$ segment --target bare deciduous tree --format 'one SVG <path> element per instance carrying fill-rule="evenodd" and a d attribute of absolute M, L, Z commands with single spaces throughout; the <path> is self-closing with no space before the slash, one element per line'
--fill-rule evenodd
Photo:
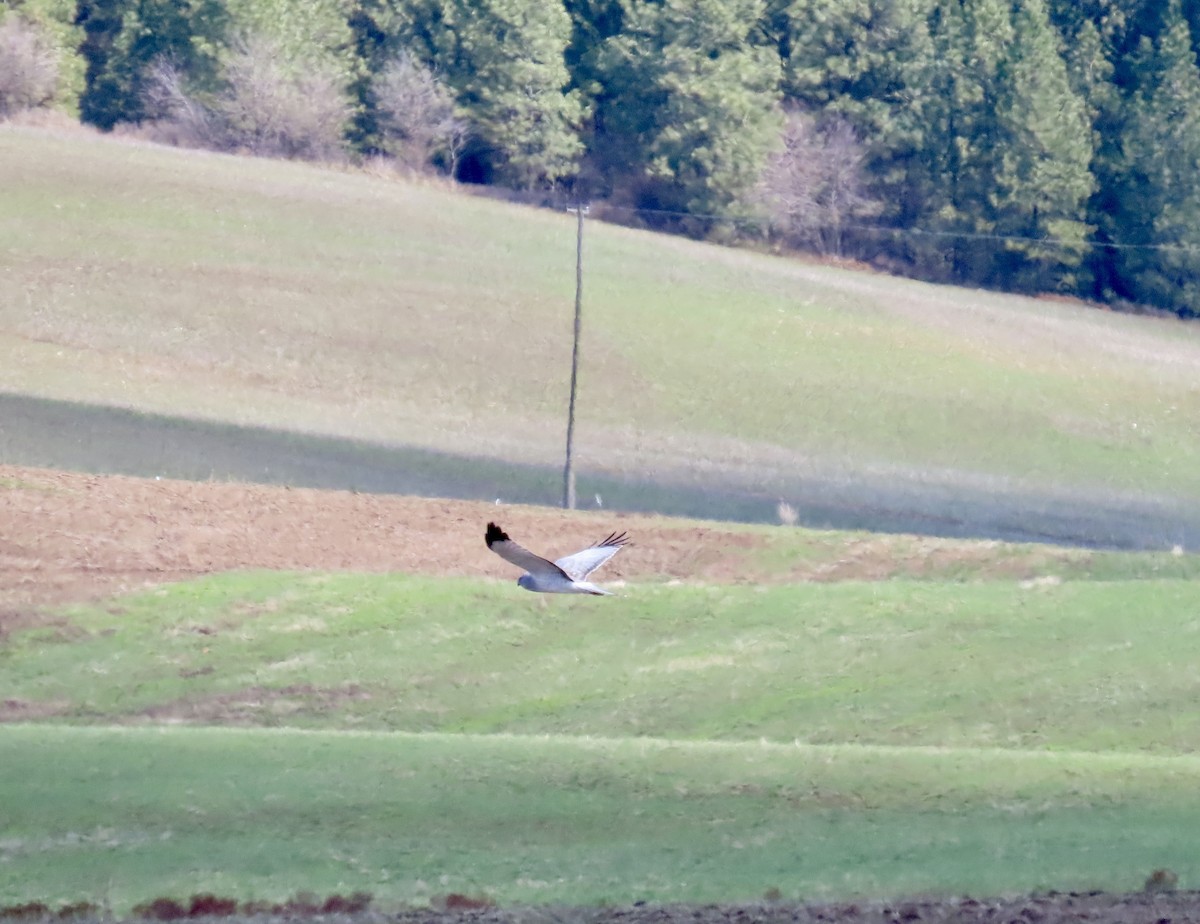
<path fill-rule="evenodd" d="M 14 12 L 8 12 L 0 23 L 0 118 L 6 118 L 20 111 L 45 105 L 53 99 L 58 77 L 58 69 L 55 51 L 36 27 L 24 21 Z"/>
<path fill-rule="evenodd" d="M 387 64 L 375 80 L 374 91 L 380 118 L 380 125 L 388 152 L 413 169 L 425 169 L 437 155 L 442 155 L 448 173 L 453 176 L 467 137 L 467 123 L 457 116 L 453 94 L 438 80 L 435 73 L 405 52 L 401 52 L 396 58 Z"/>
<path fill-rule="evenodd" d="M 165 58 L 159 58 L 151 67 L 146 93 L 147 110 L 166 137 L 159 139 L 186 146 L 221 147 L 214 135 L 213 120 L 209 110 L 186 90 L 182 75 L 172 62 Z"/>
<path fill-rule="evenodd" d="M 301 66 L 284 60 L 277 43 L 263 36 L 250 36 L 239 41 L 224 66 L 224 90 L 203 98 L 189 92 L 179 72 L 167 60 L 155 63 L 148 93 L 149 106 L 176 141 L 224 150 L 244 151 L 259 155 L 318 160 L 334 159 L 343 149 L 343 131 L 350 111 L 346 94 L 331 71 L 308 62 Z"/>
<path fill-rule="evenodd" d="M 344 128 L 350 111 L 346 94 L 331 71 L 312 62 L 300 66 L 284 61 L 279 45 L 265 36 L 250 36 L 240 41 L 225 66 L 226 91 L 218 96 L 214 106 L 228 145 L 262 155 L 322 160 L 330 158 L 342 152 Z"/>
<path fill-rule="evenodd" d="M 759 198 L 767 207 L 775 229 L 795 242 L 814 247 L 823 254 L 843 255 L 847 225 L 852 219 L 879 213 L 879 204 L 867 195 L 863 175 L 864 150 L 853 128 L 844 120 L 836 117 L 819 126 L 812 116 L 792 111 L 786 116 L 780 151 L 770 159 L 759 188 Z"/>

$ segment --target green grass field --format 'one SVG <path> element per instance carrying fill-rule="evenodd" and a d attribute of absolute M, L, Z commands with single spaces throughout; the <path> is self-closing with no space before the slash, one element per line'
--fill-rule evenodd
<path fill-rule="evenodd" d="M 1194 702 L 1200 671 L 1194 655 L 1200 635 L 1197 585 L 1193 580 L 1085 581 L 1022 588 L 1016 582 L 954 583 L 905 581 L 774 586 L 637 586 L 615 601 L 543 599 L 502 584 L 418 577 L 265 573 L 216 577 L 163 588 L 104 607 L 68 611 L 63 622 L 13 634 L 4 649 L 5 695 L 28 703 L 31 713 L 87 722 L 187 721 L 336 728 L 559 734 L 912 745 L 1131 750 L 1184 753 L 1200 748 L 1200 709 Z"/>
<path fill-rule="evenodd" d="M 355 733 L 220 729 L 11 726 L 0 729 L 6 759 L 0 765 L 6 822 L 0 845 L 0 901 L 100 899 L 119 913 L 152 895 L 202 892 L 279 899 L 295 893 L 369 890 L 380 906 L 423 902 L 452 891 L 487 895 L 504 903 L 587 904 L 640 900 L 749 901 L 774 888 L 791 900 L 946 892 L 993 894 L 1036 888 L 1136 888 L 1152 867 L 1191 863 L 1199 814 L 1200 760 L 1188 757 L 837 746 L 820 747 L 627 739 Z"/>
<path fill-rule="evenodd" d="M 999 894 L 1039 888 L 1136 888 L 1150 869 L 1168 865 L 1193 882 L 1193 833 L 1200 820 L 1200 710 L 1195 703 L 1199 597 L 1188 557 L 1177 561 L 1180 576 L 1046 582 L 914 580 L 779 586 L 634 586 L 613 600 L 540 598 L 501 583 L 395 576 L 254 573 L 221 575 L 60 613 L 46 624 L 10 633 L 0 653 L 7 698 L 41 723 L 0 726 L 0 797 L 8 822 L 0 844 L 0 901 L 101 899 L 119 912 L 153 895 L 209 892 L 275 900 L 297 891 L 371 891 L 381 904 L 420 903 L 456 890 L 511 903 L 752 900 L 775 888 L 785 897 L 810 899 L 938 893 Z M 1108 556 L 1097 572 L 1137 571 L 1138 555 Z"/>
<path fill-rule="evenodd" d="M 2 127 L 0 139 L 0 239 L 7 267 L 0 279 L 0 389 L 498 457 L 515 462 L 557 464 L 561 451 L 574 277 L 573 218 L 365 174 L 129 144 L 91 136 Z M 1200 334 L 1193 326 L 824 267 L 592 223 L 586 237 L 585 330 L 578 435 L 581 462 L 594 470 L 722 480 L 771 492 L 800 475 L 946 485 L 995 492 L 1038 489 L 1200 500 L 1200 454 L 1194 434 L 1200 406 Z"/>

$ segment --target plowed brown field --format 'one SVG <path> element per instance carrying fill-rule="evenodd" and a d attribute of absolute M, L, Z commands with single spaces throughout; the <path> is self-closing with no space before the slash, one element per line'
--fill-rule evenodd
<path fill-rule="evenodd" d="M 221 482 L 198 482 L 97 475 L 0 465 L 0 629 L 41 605 L 89 599 L 169 581 L 235 569 L 335 570 L 481 576 L 515 581 L 517 571 L 487 551 L 482 538 L 486 522 L 494 520 L 534 551 L 559 557 L 617 530 L 627 530 L 634 543 L 603 569 L 601 582 L 677 579 L 701 583 L 860 580 L 907 576 L 971 575 L 1019 580 L 1044 574 L 1058 566 L 1084 563 L 1091 552 L 1042 545 L 1011 548 L 997 555 L 996 543 L 922 537 L 806 533 L 781 553 L 759 554 L 770 541 L 767 533 L 729 525 L 603 511 L 567 512 L 551 508 Z"/>
<path fill-rule="evenodd" d="M 486 523 L 492 519 L 535 550 L 559 555 L 571 552 L 613 530 L 628 530 L 636 543 L 605 568 L 605 580 L 684 577 L 693 580 L 722 580 L 734 577 L 743 552 L 758 542 L 754 535 L 732 529 L 690 527 L 660 518 L 447 500 L 230 483 L 161 480 L 0 466 L 0 607 L 11 612 L 43 604 L 72 601 L 210 573 L 239 569 L 394 571 L 435 575 L 474 575 L 516 580 L 517 571 L 486 550 L 482 537 Z"/>

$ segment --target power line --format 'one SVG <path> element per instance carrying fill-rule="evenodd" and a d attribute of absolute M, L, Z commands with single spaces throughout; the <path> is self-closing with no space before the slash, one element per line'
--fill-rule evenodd
<path fill-rule="evenodd" d="M 1009 242 L 1070 249 L 1143 250 L 1200 254 L 1200 245 L 1161 243 L 1134 243 L 1087 240 L 1078 241 L 978 232 L 891 227 L 878 225 L 845 224 L 838 227 L 844 231 L 906 237 L 946 238 L 979 241 Z M 653 215 L 678 218 L 687 218 L 764 228 L 770 225 L 769 219 L 744 216 L 733 216 L 669 210 L 605 205 L 602 211 L 639 215 Z"/>

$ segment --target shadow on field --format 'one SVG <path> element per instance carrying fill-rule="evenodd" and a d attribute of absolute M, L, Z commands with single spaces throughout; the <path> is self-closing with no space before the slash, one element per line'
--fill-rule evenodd
<path fill-rule="evenodd" d="M 0 462 L 108 474 L 282 484 L 306 487 L 557 506 L 561 499 L 561 468 L 510 463 L 497 459 L 142 413 L 118 408 L 0 393 Z M 580 507 L 594 507 L 598 495 L 606 509 L 745 522 L 777 522 L 777 501 L 786 497 L 804 526 L 1127 549 L 1197 548 L 1200 544 L 1200 508 L 1157 501 L 1082 495 L 1074 492 L 1006 493 L 946 484 L 849 476 L 838 480 L 797 477 L 792 483 L 772 485 L 772 492 L 747 490 L 714 474 L 703 482 L 679 482 L 615 476 L 582 468 L 577 473 Z"/>

